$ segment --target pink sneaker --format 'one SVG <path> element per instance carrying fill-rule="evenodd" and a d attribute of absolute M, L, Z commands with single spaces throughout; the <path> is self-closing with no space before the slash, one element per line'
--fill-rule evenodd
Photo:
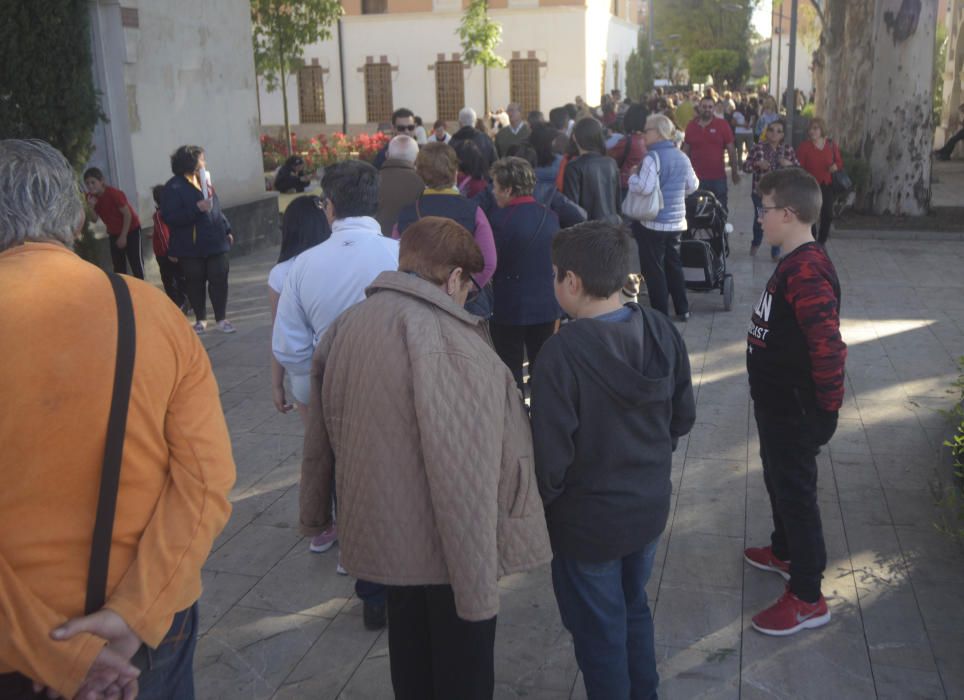
<path fill-rule="evenodd" d="M 312 538 L 309 547 L 310 551 L 316 553 L 322 553 L 330 550 L 337 541 L 337 530 L 335 525 Z"/>

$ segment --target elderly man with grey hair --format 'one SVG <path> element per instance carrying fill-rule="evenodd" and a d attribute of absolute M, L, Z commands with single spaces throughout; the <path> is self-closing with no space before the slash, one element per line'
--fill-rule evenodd
<path fill-rule="evenodd" d="M 496 136 L 495 145 L 500 158 L 507 156 L 510 147 L 528 140 L 530 130 L 523 118 L 522 107 L 517 103 L 508 103 L 505 112 L 509 121 L 508 125 L 501 128 Z"/>
<path fill-rule="evenodd" d="M 227 496 L 236 476 L 230 441 L 207 353 L 177 307 L 160 290 L 136 278 L 106 274 L 70 250 L 86 219 L 75 173 L 61 153 L 42 141 L 0 140 L 0 300 L 0 384 L 4 392 L 4 409 L 0 415 L 0 481 L 0 698 L 25 698 L 43 690 L 69 698 L 194 698 L 192 663 L 196 641 L 202 566 L 231 511 Z"/>
<path fill-rule="evenodd" d="M 387 159 L 379 172 L 378 207 L 375 218 L 379 222 L 383 235 L 390 236 L 399 214 L 403 208 L 415 202 L 425 189 L 424 183 L 413 167 L 419 151 L 419 145 L 411 136 L 400 135 L 393 138 L 388 144 Z"/>
<path fill-rule="evenodd" d="M 459 119 L 460 129 L 453 135 L 449 144 L 458 151 L 459 143 L 466 141 L 474 142 L 482 155 L 486 173 L 497 158 L 496 149 L 490 137 L 474 127 L 477 117 L 475 110 L 469 107 L 464 107 L 459 113 Z"/>

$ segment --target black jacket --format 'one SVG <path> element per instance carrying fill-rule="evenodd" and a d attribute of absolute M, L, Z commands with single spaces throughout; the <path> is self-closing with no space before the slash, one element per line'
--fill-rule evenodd
<path fill-rule="evenodd" d="M 180 258 L 202 258 L 227 252 L 231 248 L 227 237 L 231 230 L 230 223 L 222 212 L 219 199 L 212 189 L 212 209 L 205 214 L 197 208 L 197 203 L 203 198 L 202 193 L 183 176 L 179 175 L 171 178 L 165 185 L 160 198 L 160 208 L 162 217 L 169 227 L 170 233 L 168 256 Z"/>
<path fill-rule="evenodd" d="M 460 141 L 468 140 L 474 142 L 482 155 L 486 168 L 486 173 L 497 158 L 496 149 L 491 139 L 485 134 L 470 126 L 462 127 L 462 128 L 453 135 L 449 145 L 455 148 Z"/>
<path fill-rule="evenodd" d="M 626 322 L 580 319 L 565 325 L 542 346 L 532 381 L 532 424 L 538 484 L 545 506 L 553 552 L 572 558 L 592 562 L 613 560 L 641 550 L 664 530 L 670 508 L 672 454 L 678 438 L 688 433 L 695 423 L 695 405 L 687 351 L 681 336 L 665 315 L 630 303 L 632 317 Z"/>
<path fill-rule="evenodd" d="M 595 153 L 587 153 L 569 161 L 564 174 L 563 194 L 585 210 L 590 221 L 598 220 L 620 225 L 622 221 L 620 215 L 620 190 L 619 171 L 615 160 L 608 156 Z"/>
<path fill-rule="evenodd" d="M 282 165 L 275 176 L 274 185 L 274 190 L 283 193 L 304 193 L 308 183 L 304 182 L 299 175 L 294 172 L 289 166 Z"/>

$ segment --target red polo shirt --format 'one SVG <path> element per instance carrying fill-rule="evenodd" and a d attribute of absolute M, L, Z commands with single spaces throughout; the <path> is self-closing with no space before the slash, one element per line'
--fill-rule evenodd
<path fill-rule="evenodd" d="M 734 143 L 734 136 L 730 127 L 724 119 L 714 117 L 705 128 L 701 125 L 698 118 L 694 118 L 686 127 L 685 136 L 685 143 L 689 146 L 692 165 L 697 176 L 701 180 L 717 180 L 726 178 L 723 155 L 727 145 Z"/>
<path fill-rule="evenodd" d="M 120 210 L 125 206 L 131 211 L 131 218 L 130 227 L 128 232 L 140 228 L 140 222 L 135 210 L 131 205 L 123 192 L 110 186 L 105 186 L 105 190 L 97 199 L 94 210 L 97 215 L 104 223 L 110 236 L 120 236 L 122 232 L 123 216 Z"/>

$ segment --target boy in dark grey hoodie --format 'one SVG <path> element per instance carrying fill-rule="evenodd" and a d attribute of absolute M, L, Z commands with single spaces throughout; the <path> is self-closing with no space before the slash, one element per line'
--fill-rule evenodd
<path fill-rule="evenodd" d="M 658 684 L 652 619 L 645 590 L 651 572 L 659 539 L 667 521 L 670 502 L 672 453 L 679 438 L 689 432 L 696 419 L 688 355 L 680 334 L 665 315 L 633 304 L 620 305 L 620 292 L 628 273 L 632 251 L 629 237 L 616 226 L 591 221 L 562 231 L 555 236 L 552 250 L 556 296 L 562 308 L 574 319 L 543 345 L 532 381 L 532 425 L 538 483 L 545 507 L 554 556 L 552 564 L 553 585 L 564 625 L 573 635 L 576 656 L 590 698 L 655 698 Z"/>

